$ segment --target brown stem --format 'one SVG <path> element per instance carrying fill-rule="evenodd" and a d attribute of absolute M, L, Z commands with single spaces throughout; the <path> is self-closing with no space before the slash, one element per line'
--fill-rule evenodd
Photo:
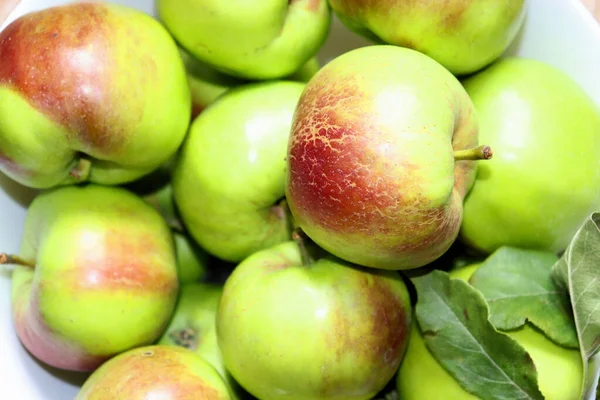
<path fill-rule="evenodd" d="M 303 266 L 310 266 L 314 261 L 307 247 L 306 242 L 306 235 L 300 228 L 296 228 L 292 233 L 292 239 L 295 241 L 299 248 L 302 262 Z"/>
<path fill-rule="evenodd" d="M 74 178 L 75 182 L 82 182 L 87 180 L 90 174 L 91 168 L 91 164 L 92 164 L 90 160 L 85 158 L 80 158 L 72 169 L 70 170 L 69 175 Z"/>
<path fill-rule="evenodd" d="M 453 153 L 455 161 L 472 160 L 488 160 L 492 158 L 493 154 L 491 147 L 487 145 L 482 145 L 475 148 L 470 149 L 458 150 L 454 151 Z"/>
<path fill-rule="evenodd" d="M 0 253 L 0 265 L 12 264 L 29 267 L 30 268 L 35 268 L 35 264 L 16 255 L 11 255 L 4 253 Z"/>

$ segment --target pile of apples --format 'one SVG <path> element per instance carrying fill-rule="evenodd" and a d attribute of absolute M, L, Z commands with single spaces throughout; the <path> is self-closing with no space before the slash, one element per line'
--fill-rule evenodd
<path fill-rule="evenodd" d="M 580 399 L 590 387 L 577 302 L 582 295 L 591 305 L 600 294 L 568 284 L 576 274 L 570 260 L 581 257 L 581 270 L 594 271 L 593 249 L 600 249 L 600 239 L 581 231 L 600 220 L 600 110 L 567 74 L 540 61 L 501 57 L 526 21 L 526 1 L 276 0 L 253 2 L 205 0 L 157 0 L 157 18 L 115 3 L 81 1 L 24 14 L 0 32 L 0 170 L 14 181 L 38 191 L 28 208 L 20 254 L 0 254 L 0 262 L 13 268 L 11 302 L 15 333 L 31 355 L 52 368 L 89 373 L 76 399 L 228 399 L 293 400 Z M 370 44 L 348 51 L 321 65 L 316 56 L 328 38 L 333 16 Z"/>

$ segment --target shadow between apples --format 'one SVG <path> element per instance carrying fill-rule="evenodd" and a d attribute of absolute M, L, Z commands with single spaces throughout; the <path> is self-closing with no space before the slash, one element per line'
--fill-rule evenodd
<path fill-rule="evenodd" d="M 35 189 L 30 188 L 22 185 L 5 174 L 0 171 L 0 186 L 5 193 L 14 201 L 20 205 L 25 208 L 29 207 L 34 198 L 38 195 L 40 191 Z"/>

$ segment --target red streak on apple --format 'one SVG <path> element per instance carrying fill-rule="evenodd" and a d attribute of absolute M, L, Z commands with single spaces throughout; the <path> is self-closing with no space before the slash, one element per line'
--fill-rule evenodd
<path fill-rule="evenodd" d="M 37 292 L 33 291 L 30 296 L 20 296 L 13 308 L 15 329 L 20 340 L 26 349 L 38 359 L 51 366 L 62 369 L 77 371 L 92 371 L 109 358 L 108 356 L 92 356 L 82 348 L 61 338 L 57 335 L 44 323 L 39 311 Z M 31 282 L 21 287 L 21 293 L 28 293 Z"/>
<path fill-rule="evenodd" d="M 157 257 L 160 247 L 155 238 L 149 235 L 136 235 L 123 231 L 112 230 L 100 235 L 92 242 L 82 243 L 78 246 L 81 250 L 76 260 L 77 268 L 73 269 L 71 276 L 72 287 L 74 292 L 84 293 L 91 290 L 100 290 L 108 293 L 116 291 L 141 292 L 156 294 L 163 293 L 166 298 L 178 289 L 178 282 L 171 268 L 160 268 L 157 264 L 169 265 L 169 263 Z"/>
<path fill-rule="evenodd" d="M 410 328 L 410 318 L 407 314 L 403 301 L 392 289 L 388 283 L 366 271 L 353 285 L 358 284 L 356 292 L 354 296 L 358 299 L 356 309 L 348 308 L 348 304 L 340 304 L 339 309 L 332 311 L 333 321 L 332 329 L 327 332 L 326 340 L 330 343 L 328 347 L 337 348 L 336 357 L 338 362 L 347 357 L 354 358 L 363 362 L 368 362 L 369 369 L 371 376 L 364 381 L 366 385 L 365 391 L 370 391 L 373 382 L 386 375 L 391 376 L 398 367 L 407 345 L 407 334 Z M 332 396 L 340 389 L 339 384 L 328 378 L 322 388 L 322 396 Z M 351 334 L 353 326 L 360 323 L 368 327 L 368 333 L 358 336 Z"/>
<path fill-rule="evenodd" d="M 224 399 L 215 388 L 210 386 L 194 369 L 194 362 L 197 355 L 188 350 L 175 347 L 159 346 L 150 346 L 132 350 L 119 356 L 93 375 L 90 387 L 86 387 L 82 399 L 91 400 L 100 400 L 127 399 L 131 400 L 154 399 L 179 399 L 183 400 L 202 399 L 213 400 Z M 181 355 L 182 351 L 189 352 Z"/>
<path fill-rule="evenodd" d="M 26 15 L 12 22 L 0 35 L 0 86 L 7 86 L 17 91 L 38 110 L 56 122 L 67 127 L 87 143 L 98 148 L 116 148 L 120 143 L 119 127 L 110 123 L 111 103 L 111 72 L 116 66 L 115 54 L 111 53 L 112 33 L 107 7 L 99 3 L 76 3 L 68 7 L 52 8 Z"/>
<path fill-rule="evenodd" d="M 474 0 L 453 0 L 439 1 L 405 0 L 400 1 L 394 0 L 331 0 L 332 7 L 336 10 L 341 11 L 342 15 L 356 18 L 356 20 L 362 20 L 366 22 L 364 16 L 369 15 L 375 15 L 392 19 L 396 16 L 403 17 L 418 9 L 422 13 L 427 13 L 434 17 L 441 15 L 439 29 L 450 30 L 456 29 L 462 22 L 465 16 L 472 4 Z"/>
<path fill-rule="evenodd" d="M 289 0 L 287 4 L 291 5 L 295 3 L 302 3 L 306 10 L 313 12 L 317 12 L 321 5 L 321 3 L 326 0 Z"/>

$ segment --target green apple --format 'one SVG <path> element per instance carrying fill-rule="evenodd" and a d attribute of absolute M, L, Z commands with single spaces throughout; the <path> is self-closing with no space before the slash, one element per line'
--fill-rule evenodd
<path fill-rule="evenodd" d="M 216 328 L 216 314 L 223 290 L 223 286 L 209 283 L 189 283 L 182 286 L 177 306 L 171 321 L 158 343 L 167 345 L 184 347 L 194 352 L 210 363 L 223 378 L 228 388 L 232 398 L 240 398 L 237 394 L 240 390 L 239 386 L 225 368 L 217 341 Z"/>
<path fill-rule="evenodd" d="M 151 344 L 160 337 L 169 322 L 176 303 L 179 288 L 174 247 L 170 231 L 160 214 L 136 195 L 122 188 L 88 184 L 84 186 L 74 185 L 51 189 L 40 193 L 28 208 L 19 256 L 0 255 L 0 263 L 13 264 L 11 301 L 13 318 L 17 334 L 23 345 L 40 361 L 60 369 L 86 371 L 93 370 L 106 360 L 131 348 Z"/>
<path fill-rule="evenodd" d="M 256 252 L 241 262 L 226 281 L 217 314 L 217 338 L 226 368 L 241 386 L 259 399 L 314 400 L 337 399 L 351 400 L 372 398 L 392 379 L 403 357 L 412 319 L 412 308 L 407 287 L 398 272 L 378 270 L 356 266 L 326 254 L 308 261 L 306 248 L 293 241 L 288 241 Z"/>
<path fill-rule="evenodd" d="M 526 13 L 526 0 L 487 0 L 401 1 L 329 0 L 331 7 L 342 22 L 351 30 L 377 43 L 396 45 L 414 49 L 431 57 L 455 74 L 467 74 L 479 70 L 497 59 L 515 39 L 524 21 Z"/>
<path fill-rule="evenodd" d="M 191 103 L 184 66 L 174 41 L 165 28 L 150 16 L 134 9 L 114 4 L 98 2 L 78 2 L 32 12 L 13 21 L 0 34 L 0 170 L 23 185 L 38 188 L 44 188 L 84 181 L 110 185 L 130 182 L 152 171 L 175 153 L 184 139 L 188 128 Z"/>
<path fill-rule="evenodd" d="M 174 231 L 173 236 L 175 245 L 178 275 L 180 284 L 199 282 L 208 276 L 211 264 L 211 258 L 209 254 L 196 244 L 192 238 L 186 233 L 182 233 Z"/>
<path fill-rule="evenodd" d="M 305 84 L 291 81 L 271 81 L 251 83 L 230 90 L 208 108 L 193 122 L 174 171 L 172 184 L 175 201 L 183 222 L 190 234 L 201 247 L 214 256 L 232 262 L 238 262 L 258 250 L 291 238 L 291 224 L 286 207 L 283 203 L 286 147 L 294 111 Z"/>
<path fill-rule="evenodd" d="M 525 348 L 533 360 L 537 371 L 539 388 L 546 400 L 578 400 L 583 375 L 580 352 L 575 349 L 567 349 L 555 344 L 538 331 L 526 324 L 523 328 L 505 333 Z M 397 376 L 397 387 L 399 398 L 403 400 L 477 400 L 477 398 L 464 390 L 459 384 L 436 360 L 427 348 L 417 323 L 412 328 L 407 350 Z M 450 272 L 451 277 L 467 281 L 481 264 L 473 264 Z"/>
<path fill-rule="evenodd" d="M 95 370 L 85 382 L 76 396 L 75 400 L 213 400 L 227 400 L 231 399 L 227 389 L 221 377 L 210 364 L 197 355 L 190 351 L 179 347 L 160 345 L 152 345 L 132 349 L 114 357 Z"/>
<path fill-rule="evenodd" d="M 309 237 L 326 250 L 343 259 L 364 266 L 385 269 L 412 269 L 426 265 L 446 252 L 459 234 L 463 199 L 474 182 L 477 166 L 475 159 L 492 157 L 488 146 L 478 146 L 478 128 L 477 117 L 470 99 L 458 80 L 437 62 L 417 51 L 395 46 L 375 45 L 352 50 L 339 56 L 320 69 L 307 85 L 298 103 L 289 140 L 285 196 L 295 221 Z"/>
<path fill-rule="evenodd" d="M 514 246 L 558 252 L 565 249 L 572 237 L 590 213 L 600 208 L 600 160 L 593 149 L 600 149 L 600 113 L 596 104 L 574 80 L 557 68 L 539 61 L 520 58 L 505 58 L 463 82 L 477 110 L 480 122 L 480 138 L 493 148 L 496 155 L 494 159 L 480 165 L 474 187 L 465 200 L 464 213 L 460 237 L 463 242 L 483 253 L 491 253 L 502 245 Z"/>
<path fill-rule="evenodd" d="M 251 82 L 251 81 L 236 78 L 220 72 L 192 56 L 186 51 L 180 48 L 181 55 L 185 63 L 188 77 L 188 82 L 192 98 L 192 121 L 205 109 L 227 91 L 232 88 Z M 308 82 L 320 67 L 318 59 L 314 56 L 297 71 L 285 79 L 303 82 Z"/>
<path fill-rule="evenodd" d="M 279 79 L 294 73 L 315 56 L 326 40 L 331 22 L 331 14 L 327 0 L 264 0 L 259 2 L 207 0 L 157 0 L 157 15 L 181 46 L 196 58 L 229 75 L 252 80 Z"/>
<path fill-rule="evenodd" d="M 158 175 L 152 174 L 148 175 L 136 182 L 136 185 L 126 185 L 139 195 L 149 204 L 155 208 L 163 217 L 171 229 L 175 247 L 179 283 L 181 284 L 200 281 L 208 276 L 211 259 L 210 255 L 199 246 L 195 242 L 189 235 L 184 228 L 174 202 L 172 191 L 170 171 L 164 170 Z M 156 181 L 160 184 L 157 188 L 152 185 Z"/>

